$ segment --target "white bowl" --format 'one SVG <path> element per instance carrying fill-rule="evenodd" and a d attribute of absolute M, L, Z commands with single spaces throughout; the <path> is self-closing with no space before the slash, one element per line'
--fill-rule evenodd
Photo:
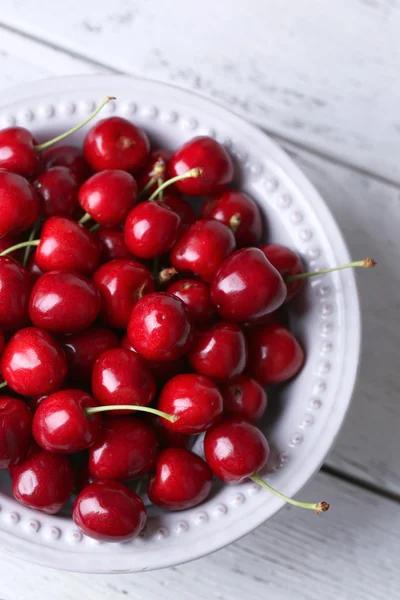
<path fill-rule="evenodd" d="M 235 160 L 242 188 L 257 200 L 268 222 L 268 239 L 281 242 L 297 249 L 311 269 L 333 266 L 351 260 L 337 225 L 319 194 L 286 154 L 260 130 L 213 102 L 170 85 L 144 80 L 109 75 L 55 79 L 23 86 L 3 93 L 0 102 L 0 127 L 19 125 L 29 127 L 40 140 L 45 140 L 79 122 L 107 95 L 116 96 L 118 100 L 106 106 L 99 118 L 115 113 L 132 120 L 145 129 L 153 140 L 163 146 L 175 148 L 193 136 L 204 134 L 212 136 L 225 145 Z M 151 570 L 183 563 L 216 550 L 240 538 L 276 513 L 283 505 L 282 501 L 251 483 L 217 487 L 213 495 L 203 505 L 178 513 L 164 513 L 151 508 L 147 527 L 143 535 L 129 543 L 119 544 L 100 543 L 83 536 L 68 517 L 46 515 L 22 506 L 10 497 L 8 477 L 3 474 L 0 483 L 0 549 L 21 559 L 56 568 L 84 572 L 125 572 Z M 321 465 L 339 430 L 350 401 L 359 360 L 360 328 L 359 304 L 354 276 L 351 271 L 341 271 L 307 282 L 302 299 L 294 306 L 297 313 L 294 327 L 306 350 L 306 363 L 300 375 L 280 392 L 270 404 L 279 404 L 280 410 L 272 410 L 273 422 L 266 429 L 273 451 L 268 467 L 268 482 L 288 496 L 294 496 Z M 70 138 L 70 143 L 80 143 L 87 128 Z"/>

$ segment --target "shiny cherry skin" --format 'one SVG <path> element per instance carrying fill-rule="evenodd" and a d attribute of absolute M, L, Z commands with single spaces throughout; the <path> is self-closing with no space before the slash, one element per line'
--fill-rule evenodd
<path fill-rule="evenodd" d="M 213 475 L 211 469 L 203 459 L 188 450 L 181 448 L 168 448 L 161 451 L 157 459 L 154 473 L 149 480 L 148 495 L 151 502 L 157 506 L 173 511 L 189 509 L 203 502 L 210 495 Z"/>
<path fill-rule="evenodd" d="M 89 472 L 95 479 L 109 479 L 128 480 L 149 472 L 154 466 L 158 451 L 157 436 L 151 427 L 137 418 L 129 416 L 111 416 L 103 422 L 103 437 L 89 449 Z"/>
<path fill-rule="evenodd" d="M 296 252 L 287 247 L 280 244 L 264 244 L 259 247 L 269 261 L 278 271 L 284 280 L 289 276 L 304 273 L 304 266 L 300 257 Z M 287 291 L 286 301 L 291 300 L 300 290 L 303 284 L 303 280 L 299 279 L 286 283 Z"/>
<path fill-rule="evenodd" d="M 223 383 L 220 387 L 223 398 L 224 406 L 224 414 L 232 416 L 237 416 L 254 423 L 260 420 L 263 416 L 267 407 L 267 394 L 264 388 L 255 380 L 246 375 L 242 374 L 232 379 L 228 382 Z"/>
<path fill-rule="evenodd" d="M 193 343 L 188 353 L 188 360 L 193 370 L 214 380 L 219 381 L 223 381 L 228 380 L 240 374 L 244 371 L 247 360 L 247 345 L 245 336 L 241 329 L 234 323 L 220 321 L 215 324 L 205 328 L 200 329 L 196 331 Z"/>
<path fill-rule="evenodd" d="M 74 484 L 74 472 L 68 457 L 43 450 L 38 450 L 29 455 L 21 464 L 13 468 L 12 475 L 12 492 L 15 499 L 25 506 L 50 514 L 57 514 L 71 496 Z"/>
<path fill-rule="evenodd" d="M 33 284 L 33 280 L 27 270 L 9 256 L 0 257 L 0 327 L 6 330 L 16 330 L 28 324 L 29 320 L 28 308 L 29 306 L 29 300 Z"/>
<path fill-rule="evenodd" d="M 179 239 L 172 249 L 170 256 L 172 266 L 179 272 L 193 273 L 200 276 L 205 282 L 211 282 L 216 272 L 222 263 L 235 249 L 235 239 L 233 233 L 230 228 L 216 220 L 208 219 L 201 219 L 190 226 Z"/>
<path fill-rule="evenodd" d="M 39 245 L 36 250 L 35 259 L 37 265 L 42 272 L 55 271 L 74 271 L 81 274 L 88 275 L 92 273 L 100 263 L 101 251 L 101 247 L 98 238 L 91 232 L 72 220 L 62 217 L 51 217 L 45 221 L 41 234 Z"/>
<path fill-rule="evenodd" d="M 152 259 L 160 256 L 168 252 L 172 247 L 178 238 L 181 231 L 181 220 L 179 215 L 161 202 L 155 201 L 146 201 L 137 205 L 129 214 L 126 220 L 124 230 L 125 241 L 130 251 L 136 256 L 143 259 Z"/>
<path fill-rule="evenodd" d="M 263 433 L 254 425 L 244 419 L 236 418 L 223 421 L 207 432 L 204 441 L 204 449 L 206 461 L 213 472 L 219 479 L 228 484 L 240 483 L 245 479 L 258 472 L 267 462 L 270 452 L 269 445 Z"/>
<path fill-rule="evenodd" d="M 106 263 L 99 267 L 93 276 L 93 281 L 100 294 L 102 302 L 101 314 L 101 318 L 103 322 L 115 328 L 122 329 L 127 327 L 133 307 L 138 300 L 145 295 L 154 291 L 155 287 L 153 278 L 151 272 L 141 263 L 133 259 L 129 260 L 125 259 L 117 259 Z"/>
<path fill-rule="evenodd" d="M 167 179 L 168 164 L 173 154 L 172 150 L 162 149 L 157 149 L 151 152 L 142 168 L 136 177 L 139 190 L 143 190 L 152 178 L 156 177 L 157 180 L 149 187 L 147 193 L 149 195 L 156 190 L 159 184 Z"/>
<path fill-rule="evenodd" d="M 149 155 L 150 149 L 149 141 L 146 134 L 139 128 L 132 123 L 120 117 L 110 117 L 99 121 L 89 131 L 84 140 L 83 150 L 85 159 L 95 171 L 102 171 L 108 169 L 118 169 L 131 172 L 134 172 L 143 167 Z"/>
<path fill-rule="evenodd" d="M 128 339 L 137 352 L 146 359 L 152 361 L 168 361 L 176 359 L 184 355 L 192 342 L 192 332 L 187 310 L 185 305 L 178 297 L 162 292 L 155 292 L 145 296 L 138 301 L 133 308 L 127 331 Z"/>
<path fill-rule="evenodd" d="M 120 482 L 114 481 L 98 481 L 90 484 L 80 492 L 75 501 L 73 509 L 73 519 L 78 528 L 86 535 L 99 541 L 114 542 L 126 542 L 137 536 L 142 531 L 146 524 L 147 516 L 146 509 L 140 497 Z"/>
<path fill-rule="evenodd" d="M 58 334 L 70 334 L 85 330 L 92 324 L 98 315 L 101 307 L 101 298 L 93 283 L 78 273 L 55 271 L 51 271 L 41 276 L 34 285 L 31 295 L 29 309 L 30 319 L 34 325 Z"/>
<path fill-rule="evenodd" d="M 145 360 L 138 354 L 122 348 L 115 348 L 104 352 L 97 360 L 94 365 L 92 375 L 92 392 L 98 402 L 103 405 L 135 405 L 146 406 L 150 404 L 155 397 L 156 387 L 154 378 Z"/>
<path fill-rule="evenodd" d="M 79 202 L 83 210 L 91 216 L 96 222 L 105 227 L 115 227 L 121 224 L 125 219 L 130 211 L 136 203 L 137 199 L 137 187 L 136 182 L 132 175 L 122 170 L 105 170 L 95 174 L 86 181 L 81 187 L 79 191 Z"/>
<path fill-rule="evenodd" d="M 217 220 L 232 228 L 238 249 L 247 246 L 252 246 L 260 242 L 263 231 L 263 220 L 258 206 L 254 200 L 245 193 L 233 190 L 227 190 L 219 194 L 208 198 L 203 204 L 201 210 L 201 218 L 212 218 Z"/>
<path fill-rule="evenodd" d="M 184 199 L 177 191 L 166 189 L 163 193 L 163 204 L 169 208 L 180 216 L 182 225 L 182 229 L 185 229 L 191 225 L 196 221 L 196 215 L 192 207 L 187 200 Z"/>
<path fill-rule="evenodd" d="M 55 167 L 64 167 L 69 169 L 75 176 L 79 183 L 83 183 L 91 174 L 91 170 L 89 166 L 86 162 L 80 149 L 76 147 L 68 145 L 57 145 L 44 150 L 41 155 L 41 160 L 42 168 L 45 170 Z"/>
<path fill-rule="evenodd" d="M 42 274 L 43 276 L 43 272 L 38 266 L 36 260 L 36 250 L 32 252 L 30 252 L 28 260 L 26 267 L 26 269 L 31 277 L 32 281 L 32 285 Z"/>
<path fill-rule="evenodd" d="M 7 344 L 1 358 L 1 372 L 9 387 L 17 393 L 26 396 L 39 396 L 49 394 L 59 389 L 62 385 L 67 373 L 67 363 L 65 355 L 60 345 L 50 334 L 36 327 L 27 327 L 14 334 Z"/>
<path fill-rule="evenodd" d="M 174 282 L 167 287 L 166 292 L 174 295 L 181 299 L 185 304 L 188 310 L 190 321 L 196 325 L 207 325 L 214 321 L 216 317 L 216 311 L 214 306 L 211 301 L 210 290 L 207 284 L 199 280 L 187 278 L 179 280 Z"/>
<path fill-rule="evenodd" d="M 102 249 L 101 264 L 115 259 L 128 259 L 133 258 L 131 253 L 126 244 L 123 231 L 117 228 L 103 228 L 101 227 L 95 232 L 100 242 Z"/>
<path fill-rule="evenodd" d="M 27 178 L 31 178 L 36 172 L 39 165 L 38 156 L 34 147 L 36 143 L 31 132 L 25 128 L 19 127 L 11 127 L 0 130 L 0 169 L 15 173 Z"/>
<path fill-rule="evenodd" d="M 78 180 L 71 170 L 65 167 L 57 166 L 44 171 L 37 176 L 33 183 L 33 185 L 41 201 L 41 206 L 43 214 L 46 218 L 57 216 L 67 217 L 72 218 L 76 213 L 79 206 L 78 201 L 78 196 L 79 184 Z"/>
<path fill-rule="evenodd" d="M 0 396 L 0 470 L 8 469 L 17 465 L 26 457 L 31 443 L 31 435 L 32 415 L 28 406 L 21 400 L 8 396 Z"/>
<path fill-rule="evenodd" d="M 38 218 L 40 214 L 40 203 L 38 195 L 32 185 L 23 177 L 15 173 L 4 171 L 0 171 L 0 238 L 16 234 L 25 230 L 32 226 Z"/>
<path fill-rule="evenodd" d="M 215 275 L 211 284 L 211 298 L 221 318 L 240 323 L 258 319 L 274 311 L 282 305 L 286 298 L 286 287 L 280 274 L 265 257 L 262 251 L 256 248 L 245 248 L 237 251 L 224 261 Z"/>
<path fill-rule="evenodd" d="M 304 351 L 296 339 L 291 332 L 280 324 L 270 324 L 252 332 L 248 338 L 249 348 L 248 373 L 253 377 L 262 385 L 274 385 L 282 383 L 290 379 L 298 373 L 302 367 L 304 362 Z"/>
<path fill-rule="evenodd" d="M 84 331 L 69 336 L 65 336 L 61 341 L 62 347 L 66 355 L 68 364 L 68 379 L 78 383 L 90 383 L 91 381 L 93 367 L 96 361 L 104 351 L 119 347 L 119 340 L 115 333 L 109 328 L 99 325 L 93 325 Z"/>
<path fill-rule="evenodd" d="M 193 444 L 195 438 L 193 436 L 170 430 L 164 427 L 165 420 L 153 414 L 143 414 L 143 420 L 153 428 L 157 435 L 158 442 L 161 449 L 169 447 L 180 448 L 190 448 Z"/>
<path fill-rule="evenodd" d="M 181 175 L 192 168 L 199 167 L 203 169 L 202 177 L 182 179 L 174 184 L 182 194 L 193 196 L 201 196 L 213 194 L 223 191 L 232 181 L 234 173 L 233 163 L 229 155 L 220 143 L 208 136 L 198 136 L 188 141 L 175 152 L 170 161 L 169 168 L 170 177 Z"/>
<path fill-rule="evenodd" d="M 214 425 L 221 417 L 223 410 L 223 401 L 221 393 L 215 383 L 207 377 L 196 374 L 182 374 L 174 377 L 167 382 L 161 392 L 158 402 L 158 409 L 172 415 L 178 415 L 179 419 L 174 423 L 167 420 L 163 423 L 164 427 L 169 430 L 187 434 L 197 434 L 205 431 Z"/>
<path fill-rule="evenodd" d="M 77 389 L 68 389 L 56 392 L 48 396 L 38 407 L 34 415 L 32 427 L 32 434 L 37 444 L 45 450 L 58 453 L 69 454 L 87 449 L 97 441 L 101 433 L 101 418 L 100 414 L 86 415 L 85 408 L 97 406 L 97 402 L 87 393 Z"/>

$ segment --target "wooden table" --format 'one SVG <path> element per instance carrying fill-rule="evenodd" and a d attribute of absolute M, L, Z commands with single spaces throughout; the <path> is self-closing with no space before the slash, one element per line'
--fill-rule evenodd
<path fill-rule="evenodd" d="M 0 84 L 2 88 L 55 75 L 121 72 L 169 81 L 210 96 L 257 123 L 280 142 L 322 193 L 343 231 L 355 259 L 370 254 L 380 263 L 372 276 L 359 278 L 363 317 L 363 351 L 358 383 L 346 422 L 324 468 L 300 494 L 301 498 L 328 498 L 334 508 L 323 519 L 288 508 L 244 539 L 213 555 L 187 565 L 158 572 L 119 576 L 67 575 L 2 557 L 0 565 L 0 600 L 77 600 L 120 599 L 124 597 L 140 600 L 227 600 L 265 598 L 284 600 L 395 600 L 400 597 L 400 463 L 399 459 L 400 403 L 400 329 L 397 318 L 400 307 L 400 79 L 400 0 L 250 0 L 246 2 L 203 0 L 199 5 L 185 1 L 129 0 L 71 0 L 64 4 L 48 0 L 1 0 L 0 23 Z"/>

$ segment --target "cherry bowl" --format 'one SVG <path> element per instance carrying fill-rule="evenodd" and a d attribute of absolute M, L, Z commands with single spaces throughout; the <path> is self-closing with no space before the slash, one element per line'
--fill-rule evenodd
<path fill-rule="evenodd" d="M 290 158 L 269 138 L 254 126 L 220 106 L 197 95 L 163 83 L 118 76 L 100 75 L 54 79 L 13 89 L 3 94 L 0 103 L 0 127 L 16 125 L 28 127 L 39 141 L 58 134 L 84 119 L 107 94 L 118 98 L 106 106 L 99 118 L 115 113 L 135 122 L 147 132 L 153 143 L 172 150 L 196 135 L 212 136 L 223 144 L 234 160 L 238 186 L 257 201 L 265 221 L 266 240 L 286 244 L 299 252 L 310 271 L 350 262 L 350 258 L 341 233 L 322 198 Z M 130 542 L 113 544 L 99 542 L 83 535 L 75 526 L 68 508 L 59 515 L 47 515 L 18 504 L 11 496 L 9 476 L 0 472 L 0 550 L 15 557 L 53 568 L 92 573 L 136 572 L 173 566 L 208 554 L 238 539 L 274 515 L 284 503 L 253 482 L 236 485 L 216 485 L 207 501 L 191 510 L 168 513 L 149 505 L 148 525 L 140 536 Z M 348 408 L 357 372 L 360 344 L 360 312 L 354 274 L 343 270 L 307 282 L 294 305 L 292 327 L 305 349 L 306 357 L 304 368 L 295 379 L 271 395 L 267 418 L 263 426 L 272 447 L 271 457 L 262 475 L 276 488 L 288 496 L 294 496 L 320 467 L 337 435 Z M 69 144 L 81 144 L 87 127 L 68 139 Z M 195 444 L 201 453 L 201 439 Z"/>

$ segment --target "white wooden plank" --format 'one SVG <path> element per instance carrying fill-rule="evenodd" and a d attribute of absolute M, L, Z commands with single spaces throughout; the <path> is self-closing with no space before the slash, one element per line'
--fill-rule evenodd
<path fill-rule="evenodd" d="M 300 0 L 255 0 L 240 2 L 205 0 L 199 5 L 180 0 L 169 2 L 130 0 L 115 0 L 111 3 L 94 0 L 70 0 L 64 7 L 51 0 L 2 0 L 0 21 L 120 70 L 142 76 L 174 82 L 213 97 L 272 131 L 371 170 L 400 181 L 400 120 L 398 111 L 400 90 L 398 76 L 400 61 L 398 38 L 400 23 L 400 4 L 399 0 Z"/>

